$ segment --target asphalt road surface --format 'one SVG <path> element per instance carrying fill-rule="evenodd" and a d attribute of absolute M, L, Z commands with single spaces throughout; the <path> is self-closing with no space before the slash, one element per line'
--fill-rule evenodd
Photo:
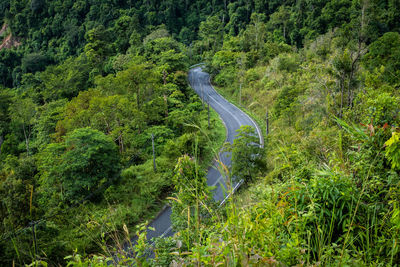
<path fill-rule="evenodd" d="M 189 81 L 191 86 L 201 98 L 213 108 L 217 112 L 224 123 L 227 131 L 227 137 L 226 141 L 232 143 L 237 133 L 236 131 L 243 125 L 249 125 L 255 128 L 256 132 L 260 139 L 260 142 L 263 146 L 263 138 L 260 130 L 256 123 L 246 114 L 238 108 L 229 102 L 216 92 L 210 83 L 210 75 L 202 71 L 201 67 L 197 67 L 189 70 Z M 149 241 L 151 238 L 161 236 L 165 237 L 174 235 L 173 234 L 170 217 L 171 213 L 171 208 L 166 206 L 158 215 L 155 220 L 150 223 L 149 226 L 154 228 L 156 231 L 148 230 L 147 237 Z M 208 185 L 216 187 L 213 192 L 214 199 L 220 203 L 227 198 L 225 187 L 225 180 L 218 170 L 217 166 L 218 162 L 214 162 L 213 166 L 208 169 L 207 177 Z M 223 164 L 230 166 L 231 162 L 230 155 L 226 153 L 220 153 L 220 159 Z M 240 186 L 239 181 L 235 182 L 235 187 Z"/>

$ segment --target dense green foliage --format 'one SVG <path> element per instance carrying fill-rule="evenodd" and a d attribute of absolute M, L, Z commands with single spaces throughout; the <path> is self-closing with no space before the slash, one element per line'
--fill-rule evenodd
<path fill-rule="evenodd" d="M 81 128 L 68 133 L 63 143 L 53 143 L 48 145 L 38 156 L 38 163 L 39 169 L 43 174 L 40 181 L 44 199 L 41 205 L 44 205 L 52 201 L 61 201 L 74 202 L 85 197 L 119 174 L 119 167 L 120 161 L 117 147 L 111 137 L 90 128 Z"/>
<path fill-rule="evenodd" d="M 167 266 L 173 261 L 179 265 L 212 265 L 241 266 L 254 265 L 393 266 L 400 261 L 400 143 L 399 139 L 400 73 L 400 4 L 394 0 L 269 1 L 263 0 L 170 1 L 81 1 L 14 0 L 0 2 L 0 16 L 5 24 L 1 38 L 15 37 L 20 46 L 0 50 L 0 216 L 1 220 L 0 265 L 23 264 L 38 259 L 54 264 L 65 264 L 65 254 L 70 265 L 106 265 L 107 260 L 113 260 L 111 247 L 122 247 L 122 242 L 130 242 L 129 228 L 141 223 L 151 216 L 172 192 L 174 237 L 154 240 L 155 259 L 146 259 L 147 246 L 143 223 L 137 228 L 138 244 L 132 248 L 139 256 L 135 259 L 124 258 L 121 264 Z M 210 148 L 218 127 L 206 128 L 206 114 L 200 101 L 188 87 L 186 77 L 188 65 L 202 60 L 222 94 L 247 109 L 261 123 L 269 113 L 269 135 L 265 137 L 265 150 L 259 148 L 250 128 L 242 128 L 234 144 L 225 146 L 232 153 L 233 167 L 222 166 L 221 171 L 227 180 L 227 192 L 232 194 L 231 179 L 245 179 L 245 190 L 230 197 L 223 208 L 218 208 L 212 200 L 202 167 L 213 155 Z M 153 170 L 151 137 L 154 133 L 157 171 Z M 35 221 L 37 243 L 33 242 L 31 221 Z M 85 257 L 97 251 L 108 256 Z"/>
<path fill-rule="evenodd" d="M 259 171 L 263 169 L 263 165 L 264 150 L 260 146 L 260 140 L 258 136 L 252 127 L 248 126 L 242 126 L 238 131 L 235 139 L 232 144 L 228 143 L 225 144 L 225 151 L 231 152 L 232 167 L 231 170 L 231 176 L 236 177 L 243 180 L 247 182 L 251 182 L 259 173 Z"/>
<path fill-rule="evenodd" d="M 258 176 L 239 201 L 226 208 L 227 218 L 218 226 L 219 221 L 214 221 L 212 232 L 208 241 L 191 250 L 196 255 L 185 262 L 232 262 L 243 265 L 252 264 L 311 264 L 318 262 L 325 266 L 393 265 L 399 261 L 398 216 L 400 175 L 398 171 L 398 144 L 400 96 L 398 92 L 398 28 L 386 21 L 391 26 L 382 32 L 376 29 L 375 19 L 382 20 L 378 15 L 383 5 L 373 2 L 340 1 L 353 15 L 344 17 L 339 23 L 314 32 L 324 34 L 300 38 L 305 45 L 300 51 L 287 46 L 278 39 L 268 38 L 269 24 L 279 16 L 298 16 L 282 7 L 269 20 L 263 21 L 255 14 L 245 30 L 236 36 L 227 36 L 220 51 L 207 56 L 209 71 L 214 73 L 214 82 L 221 87 L 221 92 L 235 102 L 242 103 L 262 121 L 265 117 L 265 111 L 269 111 L 270 134 L 266 138 L 266 150 L 267 172 Z M 252 40 L 258 40 L 261 34 L 266 37 L 259 42 L 248 42 L 248 35 L 252 36 Z M 340 15 L 324 11 L 323 18 Z M 324 8 L 338 3 L 330 1 Z M 257 170 L 251 169 L 252 173 L 257 175 Z M 286 39 L 287 44 L 294 44 Z"/>
<path fill-rule="evenodd" d="M 211 149 L 223 138 L 222 126 L 212 113 L 212 127 L 207 127 L 207 113 L 197 96 L 188 87 L 187 78 L 188 58 L 185 46 L 172 37 L 179 38 L 180 29 L 169 21 L 157 21 L 163 16 L 149 13 L 152 8 L 163 13 L 156 2 L 145 6 L 135 0 L 130 3 L 69 2 L 45 1 L 2 1 L 6 7 L 4 17 L 6 33 L 18 37 L 21 43 L 19 47 L 2 49 L 0 53 L 1 86 L 0 111 L 0 234 L 0 265 L 31 263 L 33 259 L 42 259 L 53 265 L 64 264 L 64 257 L 76 251 L 89 253 L 102 251 L 108 253 L 111 246 L 118 247 L 120 237 L 124 235 L 123 226 L 132 227 L 155 214 L 166 201 L 173 188 L 173 168 L 180 155 L 193 154 L 196 142 L 198 161 L 205 167 L 212 157 Z M 153 170 L 152 134 L 154 142 L 157 169 Z M 33 233 L 30 222 L 34 222 L 36 242 L 32 241 Z M 169 9 L 172 3 L 163 3 L 162 8 Z M 193 24 L 192 34 L 198 26 Z M 175 19 L 176 12 L 169 15 Z"/>

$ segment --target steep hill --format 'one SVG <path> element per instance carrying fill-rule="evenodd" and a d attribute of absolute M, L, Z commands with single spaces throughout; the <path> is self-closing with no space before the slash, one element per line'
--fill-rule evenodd
<path fill-rule="evenodd" d="M 135 254 L 125 253 L 126 264 L 165 266 L 172 264 L 190 265 L 279 266 L 305 265 L 342 266 L 395 266 L 400 260 L 399 236 L 400 226 L 400 125 L 399 109 L 400 103 L 400 4 L 393 0 L 270 1 L 262 0 L 170 1 L 82 1 L 12 0 L 0 2 L 0 13 L 19 46 L 0 50 L 0 160 L 0 265 L 29 264 L 37 259 L 56 265 L 102 264 L 136 234 L 139 245 L 132 247 Z M 251 128 L 241 128 L 236 142 L 223 148 L 232 155 L 232 166 L 220 169 L 231 192 L 231 178 L 244 180 L 243 188 L 220 208 L 212 200 L 203 170 L 220 149 L 223 128 L 214 114 L 208 126 L 207 108 L 187 85 L 188 65 L 204 61 L 215 86 L 226 98 L 248 111 L 269 132 L 265 134 L 265 149 L 257 151 Z M 147 221 L 167 202 L 172 206 L 173 237 L 146 242 L 143 232 Z M 147 259 L 148 251 L 155 251 L 155 258 Z"/>

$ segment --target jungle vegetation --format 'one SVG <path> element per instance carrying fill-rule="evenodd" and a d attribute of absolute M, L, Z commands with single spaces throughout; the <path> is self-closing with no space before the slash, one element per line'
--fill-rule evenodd
<path fill-rule="evenodd" d="M 138 245 L 132 246 L 135 256 L 124 254 L 119 265 L 168 266 L 172 263 L 191 266 L 397 266 L 400 261 L 400 94 L 400 3 L 395 0 L 268 1 L 264 0 L 162 1 L 90 1 L 2 0 L 0 14 L 4 24 L 0 39 L 16 38 L 18 45 L 0 50 L 0 220 L 0 265 L 37 264 L 84 266 L 104 266 L 133 235 L 138 234 Z M 239 139 L 224 149 L 232 152 L 233 166 L 221 170 L 228 181 L 234 176 L 246 180 L 240 190 L 222 207 L 213 202 L 205 178 L 205 167 L 215 155 L 223 135 L 216 117 L 208 130 L 206 109 L 187 83 L 188 66 L 202 61 L 220 93 L 247 111 L 265 130 L 268 113 L 268 130 L 264 149 L 255 149 L 251 129 L 244 127 L 238 133 Z M 175 237 L 154 240 L 154 258 L 148 258 L 149 246 L 144 234 L 146 223 L 168 199 L 172 207 Z M 157 170 L 153 170 L 151 134 L 155 136 Z"/>

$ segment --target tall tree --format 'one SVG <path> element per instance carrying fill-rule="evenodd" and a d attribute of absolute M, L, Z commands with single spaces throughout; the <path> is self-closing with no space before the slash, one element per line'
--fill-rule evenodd
<path fill-rule="evenodd" d="M 10 108 L 10 113 L 12 121 L 22 128 L 25 140 L 26 151 L 29 156 L 30 154 L 30 148 L 29 146 L 32 132 L 32 128 L 34 124 L 35 120 L 35 116 L 37 111 L 37 105 L 33 102 L 31 98 L 25 98 L 17 97 L 11 105 Z"/>
<path fill-rule="evenodd" d="M 48 145 L 44 151 L 40 153 L 38 167 L 41 174 L 40 182 L 43 195 L 48 197 L 53 200 L 60 199 L 72 203 L 80 202 L 84 198 L 94 193 L 104 185 L 115 178 L 119 175 L 120 165 L 120 157 L 116 146 L 112 139 L 99 131 L 88 128 L 80 128 L 66 135 L 64 143 L 55 143 Z M 101 192 L 97 192 L 94 196 L 99 198 Z"/>
<path fill-rule="evenodd" d="M 260 142 L 258 137 L 255 132 L 254 128 L 250 126 L 241 126 L 239 130 L 237 130 L 238 133 L 232 144 L 227 144 L 225 147 L 226 150 L 232 153 L 232 168 L 231 166 L 232 177 L 235 177 L 237 179 L 244 179 L 245 182 L 251 181 L 255 178 L 258 172 L 262 169 L 264 164 L 262 159 L 264 151 L 260 146 Z"/>
<path fill-rule="evenodd" d="M 201 39 L 206 45 L 207 49 L 211 49 L 211 51 L 215 52 L 219 50 L 220 47 L 222 47 L 223 35 L 224 35 L 222 22 L 219 17 L 220 16 L 214 15 L 216 16 L 212 16 L 208 17 L 206 21 L 204 21 L 200 24 L 199 31 L 199 36 Z"/>

